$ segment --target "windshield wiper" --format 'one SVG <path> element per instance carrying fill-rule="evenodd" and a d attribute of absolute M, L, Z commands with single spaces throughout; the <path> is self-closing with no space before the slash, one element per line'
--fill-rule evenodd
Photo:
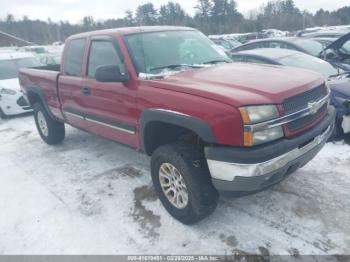
<path fill-rule="evenodd" d="M 201 68 L 203 67 L 199 65 L 183 64 L 172 64 L 170 65 L 162 66 L 158 67 L 154 67 L 149 69 L 151 71 L 159 70 L 164 69 L 174 69 L 183 67 L 194 68 Z"/>
<path fill-rule="evenodd" d="M 225 63 L 231 63 L 229 61 L 225 60 L 213 60 L 205 62 L 202 64 L 210 64 Z"/>

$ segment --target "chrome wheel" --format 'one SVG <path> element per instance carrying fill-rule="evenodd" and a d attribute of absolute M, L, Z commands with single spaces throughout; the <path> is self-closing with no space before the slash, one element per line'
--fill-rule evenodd
<path fill-rule="evenodd" d="M 44 115 L 40 110 L 37 114 L 37 119 L 40 130 L 42 134 L 46 137 L 48 136 L 48 128 L 46 120 Z"/>
<path fill-rule="evenodd" d="M 186 207 L 188 203 L 188 193 L 186 185 L 184 180 L 181 174 L 172 164 L 168 163 L 163 163 L 159 169 L 159 178 L 160 184 L 164 194 L 172 205 L 179 209 L 182 209 Z"/>

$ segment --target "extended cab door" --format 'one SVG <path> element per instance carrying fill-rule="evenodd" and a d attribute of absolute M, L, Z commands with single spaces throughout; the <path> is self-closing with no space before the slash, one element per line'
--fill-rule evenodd
<path fill-rule="evenodd" d="M 61 101 L 62 111 L 67 122 L 76 127 L 83 128 L 85 123 L 83 118 L 82 89 L 84 77 L 83 76 L 83 65 L 84 55 L 86 50 L 87 44 L 87 38 L 80 38 L 78 39 L 73 39 L 66 43 L 65 51 L 63 59 L 62 70 L 58 80 L 58 85 L 59 97 Z"/>
<path fill-rule="evenodd" d="M 117 40 L 109 36 L 98 36 L 90 38 L 89 47 L 85 71 L 85 76 L 82 82 L 82 88 L 83 92 L 80 99 L 80 104 L 85 120 L 85 128 L 89 131 L 112 139 L 134 147 L 138 146 L 138 137 L 136 133 L 137 120 L 136 115 L 136 100 L 135 89 L 130 82 L 123 83 L 121 82 L 98 82 L 95 78 L 96 69 L 102 66 L 117 66 L 121 72 L 128 74 L 127 69 L 124 63 L 124 59 L 119 47 Z"/>

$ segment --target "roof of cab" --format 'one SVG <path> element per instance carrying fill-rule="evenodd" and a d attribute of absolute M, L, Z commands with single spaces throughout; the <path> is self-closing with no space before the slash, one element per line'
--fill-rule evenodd
<path fill-rule="evenodd" d="M 90 36 L 99 35 L 112 35 L 117 34 L 124 35 L 142 33 L 158 32 L 165 31 L 195 31 L 196 29 L 188 27 L 172 26 L 139 26 L 137 27 L 129 27 L 117 28 L 100 30 L 87 32 L 74 35 L 68 38 L 67 40 L 86 37 Z"/>

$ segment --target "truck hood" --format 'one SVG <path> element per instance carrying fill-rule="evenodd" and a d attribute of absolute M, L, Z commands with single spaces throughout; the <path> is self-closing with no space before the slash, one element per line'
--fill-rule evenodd
<path fill-rule="evenodd" d="M 310 71 L 283 66 L 249 64 L 243 63 L 233 63 L 231 64 L 224 64 L 206 68 L 191 70 L 172 75 L 160 80 L 151 80 L 152 86 L 203 97 L 221 102 L 238 107 L 244 105 L 267 104 L 280 104 L 287 98 L 298 94 L 304 92 L 324 83 L 325 79 L 320 74 Z"/>
<path fill-rule="evenodd" d="M 10 89 L 15 91 L 18 92 L 20 91 L 20 87 L 18 78 L 14 78 L 12 79 L 0 80 L 0 89 L 3 88 Z"/>

